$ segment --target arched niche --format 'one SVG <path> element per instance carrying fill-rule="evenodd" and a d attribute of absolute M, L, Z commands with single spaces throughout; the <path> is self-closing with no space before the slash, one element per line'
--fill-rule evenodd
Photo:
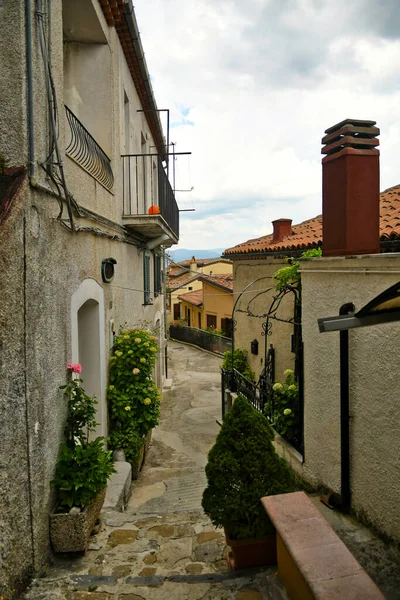
<path fill-rule="evenodd" d="M 105 391 L 106 387 L 105 340 L 104 294 L 101 286 L 93 279 L 85 279 L 71 297 L 71 361 L 82 365 L 82 371 L 83 387 L 88 395 L 95 395 L 98 401 L 96 419 L 99 424 L 94 435 L 107 436 L 107 416 Z"/>

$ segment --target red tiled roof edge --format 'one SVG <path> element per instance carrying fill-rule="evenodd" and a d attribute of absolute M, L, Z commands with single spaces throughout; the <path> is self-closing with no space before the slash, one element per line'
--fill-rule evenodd
<path fill-rule="evenodd" d="M 296 254 L 300 251 L 310 248 L 314 248 L 322 245 L 322 214 L 293 226 L 291 235 L 286 237 L 280 242 L 272 242 L 273 236 L 272 234 L 252 239 L 225 250 L 223 254 L 230 257 L 234 260 L 240 257 L 254 258 L 267 253 L 271 255 L 280 254 Z M 393 240 L 400 240 L 400 185 L 390 187 L 380 194 L 380 239 L 382 243 Z"/>
<path fill-rule="evenodd" d="M 182 300 L 191 304 L 195 306 L 201 306 L 203 303 L 203 291 L 201 290 L 196 290 L 189 292 L 185 293 L 178 296 L 178 299 Z"/>

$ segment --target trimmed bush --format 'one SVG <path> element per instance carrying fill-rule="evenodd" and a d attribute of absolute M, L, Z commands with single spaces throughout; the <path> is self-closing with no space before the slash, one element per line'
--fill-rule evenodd
<path fill-rule="evenodd" d="M 110 362 L 110 373 L 107 394 L 111 428 L 111 432 L 108 439 L 109 447 L 113 449 L 124 449 L 128 461 L 133 462 L 138 455 L 141 446 L 148 431 L 158 424 L 160 411 L 160 393 L 153 380 L 153 371 L 159 348 L 156 337 L 148 330 L 136 328 L 124 330 L 116 337 Z"/>
<path fill-rule="evenodd" d="M 226 526 L 231 539 L 241 540 L 265 537 L 275 531 L 260 501 L 261 497 L 294 491 L 295 487 L 293 474 L 286 462 L 277 455 L 272 442 L 274 434 L 265 416 L 257 412 L 243 396 L 239 396 L 235 401 L 230 411 L 225 415 L 222 426 L 215 443 L 208 456 L 208 463 L 205 469 L 208 485 L 203 494 L 202 505 L 204 510 L 216 527 Z"/>

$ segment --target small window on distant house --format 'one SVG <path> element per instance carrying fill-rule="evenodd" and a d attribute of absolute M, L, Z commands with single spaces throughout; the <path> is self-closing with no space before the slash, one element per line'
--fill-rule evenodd
<path fill-rule="evenodd" d="M 206 315 L 207 323 L 207 327 L 217 328 L 217 319 L 216 315 L 212 315 L 208 314 Z"/>
<path fill-rule="evenodd" d="M 161 256 L 157 254 L 154 254 L 154 296 L 158 296 L 161 292 Z"/>
<path fill-rule="evenodd" d="M 191 291 L 193 290 L 193 287 L 188 287 L 188 290 Z"/>
<path fill-rule="evenodd" d="M 150 253 L 146 251 L 143 254 L 143 278 L 144 300 L 144 305 L 151 304 L 150 293 Z"/>
<path fill-rule="evenodd" d="M 173 310 L 174 320 L 179 320 L 181 315 L 181 304 L 179 303 L 175 303 L 173 306 Z"/>

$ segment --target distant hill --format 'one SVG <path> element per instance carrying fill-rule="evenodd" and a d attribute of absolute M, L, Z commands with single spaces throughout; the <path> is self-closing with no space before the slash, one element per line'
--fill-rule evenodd
<path fill-rule="evenodd" d="M 168 250 L 168 253 L 173 261 L 178 262 L 189 259 L 191 259 L 193 255 L 197 258 L 216 258 L 220 257 L 225 248 L 216 248 L 218 249 L 204 250 L 194 250 L 186 249 Z"/>

